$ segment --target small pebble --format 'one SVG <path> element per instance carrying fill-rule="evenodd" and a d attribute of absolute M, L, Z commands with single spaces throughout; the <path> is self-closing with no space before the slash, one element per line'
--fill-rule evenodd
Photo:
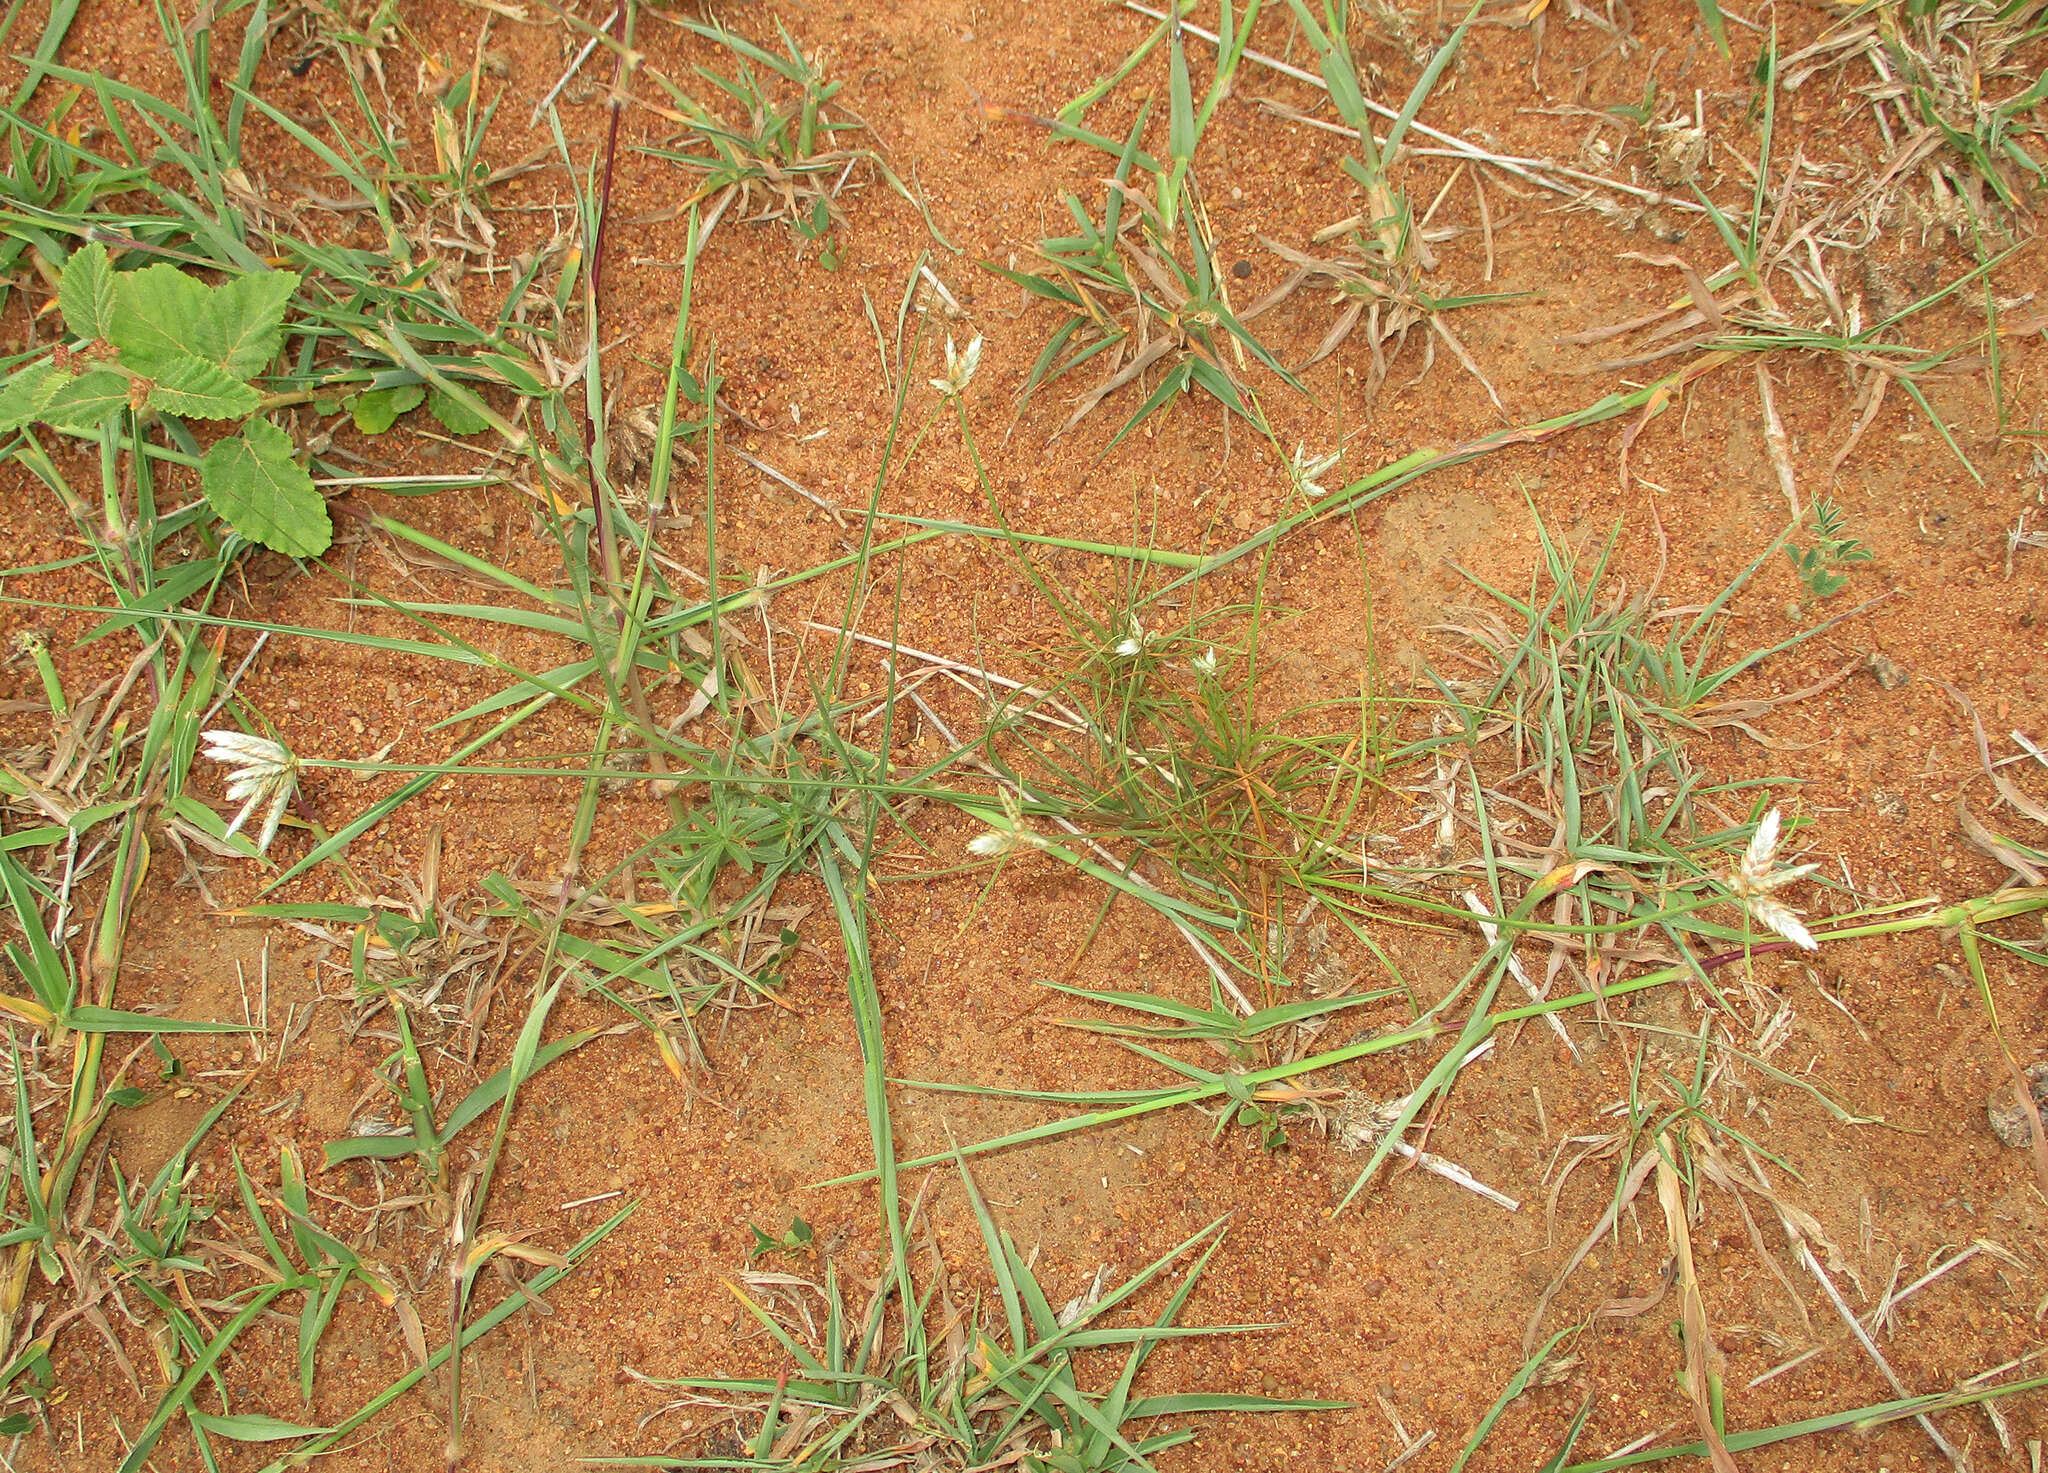
<path fill-rule="evenodd" d="M 2021 1149 L 2030 1147 L 2032 1143 L 2032 1128 L 2028 1113 L 2021 1105 L 2011 1082 L 2007 1081 L 1995 1089 L 1987 1102 L 1987 1117 L 1994 1135 L 2006 1146 Z M 2024 1072 L 2037 1106 L 2048 1105 L 2048 1061 L 2030 1065 Z"/>

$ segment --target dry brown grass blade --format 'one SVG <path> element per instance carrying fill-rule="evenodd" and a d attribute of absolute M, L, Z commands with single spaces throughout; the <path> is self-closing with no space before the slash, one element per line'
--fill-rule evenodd
<path fill-rule="evenodd" d="M 1764 422 L 1765 441 L 1781 490 L 1787 501 L 1792 518 L 1797 520 L 1803 517 L 1791 456 L 1790 440 L 1777 409 L 1772 381 L 1765 360 L 1761 356 L 1753 364 Z"/>
<path fill-rule="evenodd" d="M 1567 1145 L 1580 1144 L 1583 1148 L 1552 1181 L 1545 1208 L 1545 1249 L 1554 1245 L 1554 1231 L 1558 1199 L 1571 1174 L 1581 1165 L 1590 1160 L 1610 1158 L 1620 1150 L 1620 1138 L 1617 1134 L 1588 1139 L 1582 1138 L 1561 1140 L 1551 1159 L 1552 1169 Z"/>
<path fill-rule="evenodd" d="M 1700 333 L 1660 348 L 1622 358 L 1604 359 L 1594 364 L 1574 366 L 1561 371 L 1580 376 L 1607 374 L 1626 371 L 1682 355 L 1708 345 L 1716 340 L 1717 335 L 1712 333 Z M 1698 313 L 1687 313 L 1688 318 L 1698 318 Z"/>
<path fill-rule="evenodd" d="M 1798 703 L 1834 688 L 1866 663 L 1860 658 L 1847 661 L 1833 673 L 1803 688 L 1777 696 L 1756 699 L 1719 702 L 1690 713 L 1694 723 L 1704 729 L 1732 725 L 1737 726 L 1763 718 L 1781 707 Z M 1853 617 L 1860 609 L 1840 617 Z"/>
<path fill-rule="evenodd" d="M 1835 477 L 1881 410 L 1891 378 L 1889 374 L 1878 372 L 1871 374 L 1861 397 L 1858 416 L 1843 444 L 1830 462 L 1830 475 Z"/>
<path fill-rule="evenodd" d="M 1635 1199 L 1660 1158 L 1653 1150 L 1636 1161 L 1622 1183 L 1620 1190 L 1539 1299 L 1525 1327 L 1523 1349 L 1525 1359 L 1534 1354 L 1541 1323 L 1551 1301 L 1561 1289 L 1572 1273 L 1615 1226 L 1620 1211 Z"/>
<path fill-rule="evenodd" d="M 1726 321 L 1719 303 L 1705 280 L 1691 263 L 1683 258 L 1672 254 L 1653 255 L 1639 252 L 1624 252 L 1620 258 L 1678 270 L 1686 284 L 1688 295 L 1700 317 L 1717 333 L 1726 330 Z"/>
<path fill-rule="evenodd" d="M 2031 886 L 2048 885 L 2048 874 L 2034 862 L 2036 858 L 1987 828 L 1970 810 L 1966 800 L 1958 799 L 1957 806 L 1958 822 L 1966 843 L 1978 852 L 2006 866 Z"/>
<path fill-rule="evenodd" d="M 1367 306 L 1366 300 L 1362 297 L 1353 300 L 1336 319 L 1317 346 L 1297 367 L 1297 372 L 1313 366 L 1329 356 L 1344 342 L 1356 327 Z M 1374 350 L 1377 358 L 1377 342 Z"/>
<path fill-rule="evenodd" d="M 1644 345 L 1663 342 L 1683 332 L 1690 332 L 1711 322 L 1708 315 L 1696 307 L 1679 311 L 1672 319 L 1643 333 L 1640 340 Z M 1717 303 L 1725 317 L 1726 312 L 1753 303 L 1756 294 L 1750 288 L 1744 287 L 1730 293 L 1727 299 Z"/>
<path fill-rule="evenodd" d="M 1115 372 L 1083 394 L 1074 411 L 1056 434 L 1062 435 L 1072 430 L 1084 419 L 1109 395 L 1138 377 L 1172 350 L 1174 345 L 1170 339 L 1162 337 L 1152 341 Z"/>
<path fill-rule="evenodd" d="M 1668 1136 L 1660 1135 L 1653 1147 L 1659 1199 L 1676 1268 L 1676 1286 L 1680 1295 L 1686 1365 L 1683 1382 L 1716 1473 L 1740 1473 L 1723 1440 L 1714 1417 L 1712 1385 L 1721 1379 L 1720 1352 L 1713 1343 L 1692 1252 L 1683 1189 L 1671 1157 Z"/>
<path fill-rule="evenodd" d="M 1280 284 L 1237 314 L 1240 322 L 1253 320 L 1289 298 L 1310 279 L 1312 273 L 1305 269 L 1297 269 Z"/>
<path fill-rule="evenodd" d="M 1713 299 L 1720 315 L 1713 320 L 1697 306 L 1691 306 L 1683 299 L 1621 321 L 1575 333 L 1559 335 L 1552 341 L 1561 346 L 1590 346 L 1641 333 L 1640 342 L 1645 345 L 1661 343 L 1683 332 L 1692 332 L 1714 321 L 1725 323 L 1725 312 L 1754 301 L 1754 292 L 1746 286 L 1733 291 L 1725 301 Z M 1710 340 L 1711 334 L 1688 340 L 1689 346 Z M 1647 261 L 1660 262 L 1675 259 L 1667 257 L 1639 257 Z"/>
<path fill-rule="evenodd" d="M 1820 72 L 1850 60 L 1865 46 L 1877 38 L 1880 28 L 1874 23 L 1867 23 L 1828 35 L 1782 58 L 1779 64 L 1782 78 L 1781 87 L 1786 92 L 1795 91 Z"/>
<path fill-rule="evenodd" d="M 1496 272 L 1495 245 L 1490 207 L 1480 171 L 1474 168 L 1471 173 L 1477 200 L 1484 252 L 1483 283 L 1489 284 L 1494 280 Z"/>
<path fill-rule="evenodd" d="M 1859 1275 L 1813 1214 L 1774 1191 L 1770 1186 L 1755 1158 L 1750 1155 L 1751 1172 L 1747 1178 L 1736 1176 L 1717 1146 L 1704 1153 L 1705 1158 L 1721 1165 L 1732 1178 L 1770 1204 L 1788 1233 L 1800 1242 L 1818 1244 L 1824 1253 L 1829 1270 L 1846 1275 L 1855 1285 L 1859 1294 L 1867 1297 L 1867 1289 Z"/>
<path fill-rule="evenodd" d="M 1257 238 L 1262 246 L 1307 275 L 1324 276 L 1336 281 L 1372 286 L 1371 278 L 1359 267 L 1341 258 L 1331 258 L 1312 255 L 1277 239 L 1261 235 Z M 1345 221 L 1337 224 L 1347 226 L 1353 222 Z"/>
<path fill-rule="evenodd" d="M 1150 281 L 1170 309 L 1177 312 L 1187 301 L 1187 296 L 1179 281 L 1153 251 L 1135 246 L 1128 248 L 1126 254 L 1140 269 Z"/>
<path fill-rule="evenodd" d="M 1619 322 L 1554 337 L 1551 341 L 1560 346 L 1589 346 L 1616 339 L 1662 322 L 1675 310 L 1666 306 Z"/>
<path fill-rule="evenodd" d="M 1668 1261 L 1654 1291 L 1642 1296 L 1610 1298 L 1594 1309 L 1591 1320 L 1636 1318 L 1653 1310 L 1664 1301 L 1673 1286 L 1677 1270 L 1676 1257 Z"/>
<path fill-rule="evenodd" d="M 1462 366 L 1481 384 L 1504 423 L 1513 424 L 1512 419 L 1499 395 L 1462 343 L 1437 313 L 1429 313 L 1426 320 L 1431 329 L 1441 337 Z"/>
<path fill-rule="evenodd" d="M 1944 682 L 1942 687 L 1970 720 L 1982 768 L 1999 794 L 2012 808 L 2038 823 L 2048 825 L 2048 808 L 2031 798 L 2002 774 L 1992 760 L 1984 727 L 1974 705 L 1966 694 L 1952 684 Z"/>
<path fill-rule="evenodd" d="M 1621 439 L 1619 473 L 1621 488 L 1627 490 L 1629 483 L 1629 457 L 1634 441 L 1649 424 L 1668 407 L 1679 391 L 1714 369 L 1734 361 L 1738 355 L 1732 350 L 1719 350 L 1706 354 L 1686 365 L 1661 384 L 1624 431 Z"/>
<path fill-rule="evenodd" d="M 1739 1178 L 1710 1134 L 1698 1137 L 1695 1159 L 1708 1178 L 1733 1198 L 1750 1237 L 1752 1245 L 1784 1289 L 1806 1335 L 1812 1338 L 1812 1324 L 1803 1297 L 1794 1286 L 1790 1276 L 1768 1248 L 1744 1195 L 1744 1189 L 1758 1190 L 1754 1185 Z M 1775 1197 L 1766 1191 L 1758 1191 L 1776 1207 L 1782 1207 Z"/>

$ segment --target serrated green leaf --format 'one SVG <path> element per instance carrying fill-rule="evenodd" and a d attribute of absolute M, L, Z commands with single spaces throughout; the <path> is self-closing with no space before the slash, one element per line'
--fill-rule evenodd
<path fill-rule="evenodd" d="M 107 339 L 115 309 L 114 274 L 107 251 L 98 242 L 89 242 L 73 252 L 63 269 L 59 289 L 59 304 L 68 329 L 75 337 L 89 341 Z"/>
<path fill-rule="evenodd" d="M 250 420 L 241 434 L 218 441 L 201 460 L 201 485 L 209 503 L 238 533 L 254 542 L 292 556 L 315 557 L 330 546 L 332 531 L 326 507 L 306 470 L 295 461 L 291 436 L 266 420 Z"/>
<path fill-rule="evenodd" d="M 322 1434 L 330 1429 L 295 1424 L 262 1414 L 214 1415 L 188 1409 L 187 1415 L 192 1423 L 208 1434 L 242 1442 L 275 1442 Z"/>
<path fill-rule="evenodd" d="M 469 407 L 437 387 L 429 396 L 429 410 L 451 434 L 466 435 L 478 433 L 489 428 L 489 422 L 477 414 Z"/>
<path fill-rule="evenodd" d="M 255 412 L 262 400 L 256 390 L 219 365 L 187 354 L 155 363 L 148 405 L 161 411 L 201 419 L 241 419 Z"/>
<path fill-rule="evenodd" d="M 81 433 L 98 429 L 116 412 L 127 405 L 130 380 L 113 370 L 103 368 L 92 370 L 67 382 L 51 395 L 37 417 L 57 429 Z"/>
<path fill-rule="evenodd" d="M 400 416 L 419 406 L 426 397 L 423 386 L 413 384 L 363 392 L 354 396 L 349 406 L 354 425 L 361 432 L 374 435 L 388 431 Z"/>
<path fill-rule="evenodd" d="M 283 319 L 289 302 L 301 279 L 296 272 L 269 271 L 245 274 L 211 290 L 199 325 L 200 355 L 243 380 L 262 372 L 281 348 Z"/>
<path fill-rule="evenodd" d="M 117 274 L 114 278 L 114 305 L 107 336 L 131 366 L 145 373 L 158 361 L 186 354 L 204 356 L 201 325 L 208 309 L 209 287 L 171 264 L 156 264 L 138 271 Z"/>
<path fill-rule="evenodd" d="M 0 389 L 0 433 L 7 433 L 40 419 L 50 400 L 72 379 L 72 375 L 56 367 L 53 359 L 45 358 L 25 366 L 14 373 Z"/>

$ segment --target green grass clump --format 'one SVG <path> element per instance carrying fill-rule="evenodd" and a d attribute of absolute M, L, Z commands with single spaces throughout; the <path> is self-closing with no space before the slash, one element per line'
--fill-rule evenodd
<path fill-rule="evenodd" d="M 979 1225 L 996 1303 L 977 1305 L 934 1337 L 924 1317 L 951 1304 L 950 1288 L 927 1282 L 910 1308 L 889 1315 L 894 1281 L 888 1278 L 860 1313 L 848 1304 L 836 1271 L 828 1262 L 823 1283 L 794 1282 L 788 1274 L 752 1275 L 732 1292 L 792 1363 L 782 1377 L 653 1379 L 649 1384 L 689 1394 L 685 1404 L 736 1406 L 734 1452 L 607 1459 L 613 1465 L 775 1470 L 779 1473 L 829 1473 L 902 1457 L 933 1468 L 970 1469 L 1010 1460 L 1041 1473 L 1141 1473 L 1159 1453 L 1195 1438 L 1192 1427 L 1149 1430 L 1143 1425 L 1202 1415 L 1336 1410 L 1349 1403 L 1208 1392 L 1141 1396 L 1135 1385 L 1152 1353 L 1167 1340 L 1270 1332 L 1276 1325 L 1181 1326 L 1178 1316 L 1223 1240 L 1223 1223 L 1212 1223 L 1120 1284 L 1105 1288 L 1100 1280 L 1064 1309 L 1056 1307 L 1025 1254 L 993 1218 L 963 1167 L 962 1180 Z M 1115 1313 L 1189 1254 L 1197 1255 L 1150 1323 L 1114 1324 Z"/>
<path fill-rule="evenodd" d="M 989 714 L 983 750 L 997 771 L 1031 799 L 1103 842 L 1154 856 L 1213 895 L 1226 890 L 1248 904 L 1320 846 L 1340 839 L 1371 807 L 1381 711 L 1363 696 L 1273 712 L 1261 642 L 1285 612 L 1256 606 L 1226 607 L 1179 622 L 1178 627 L 1145 627 L 1144 618 L 1164 618 L 1164 609 L 1140 615 L 1136 601 L 1116 600 L 1101 613 L 1082 600 L 1056 595 L 1080 651 L 1076 662 L 1030 690 L 1004 698 Z"/>
<path fill-rule="evenodd" d="M 1253 361 L 1299 392 L 1307 392 L 1234 311 L 1198 209 L 1177 204 L 1184 167 L 1164 168 L 1140 148 L 1149 109 L 1144 107 L 1121 149 L 1098 222 L 1074 194 L 1064 201 L 1077 226 L 1075 235 L 1042 239 L 1035 248 L 1042 270 L 1015 270 L 984 261 L 984 267 L 1059 309 L 1060 319 L 1028 375 L 1020 400 L 1026 403 L 1037 389 L 1101 358 L 1104 374 L 1085 394 L 1058 433 L 1069 431 L 1112 394 L 1163 365 L 1161 379 L 1109 442 L 1111 448 L 1185 391 L 1197 390 L 1270 436 L 1264 412 L 1242 369 Z M 1155 176 L 1154 198 L 1148 200 L 1130 181 L 1139 165 Z M 1173 210 L 1187 228 L 1178 235 Z"/>
<path fill-rule="evenodd" d="M 1342 241 L 1342 251 L 1325 257 L 1277 244 L 1274 249 L 1297 270 L 1288 290 L 1319 280 L 1333 286 L 1344 305 L 1303 367 L 1326 358 L 1362 327 L 1372 357 L 1366 377 L 1367 395 L 1376 393 L 1413 329 L 1424 328 L 1425 373 L 1440 341 L 1484 388 L 1495 407 L 1506 414 L 1498 394 L 1446 319 L 1455 312 L 1514 300 L 1518 293 L 1462 292 L 1439 285 L 1432 277 L 1437 265 L 1405 190 L 1395 182 L 1395 168 L 1404 140 L 1418 113 L 1456 56 L 1477 13 L 1475 6 L 1427 63 L 1383 137 L 1376 135 L 1350 40 L 1348 6 L 1325 2 L 1320 20 L 1302 0 L 1289 0 L 1299 27 L 1317 59 L 1326 90 L 1344 128 L 1356 137 L 1359 152 L 1343 156 L 1341 166 L 1359 192 L 1361 209 L 1317 233 L 1316 242 Z"/>

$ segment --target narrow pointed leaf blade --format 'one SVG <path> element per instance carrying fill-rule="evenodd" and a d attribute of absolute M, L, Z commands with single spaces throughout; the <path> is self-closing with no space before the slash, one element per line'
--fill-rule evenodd
<path fill-rule="evenodd" d="M 1148 417 L 1167 403 L 1187 386 L 1191 373 L 1191 365 L 1195 360 L 1184 360 L 1167 373 L 1158 387 L 1109 442 L 1107 449 L 1113 449 L 1119 444 Z"/>
<path fill-rule="evenodd" d="M 1263 1413 L 1338 1410 L 1350 1409 L 1354 1404 L 1349 1402 L 1311 1399 L 1288 1399 L 1254 1395 L 1238 1395 L 1222 1393 L 1185 1393 L 1141 1399 L 1132 1403 L 1126 1414 L 1128 1420 L 1165 1416 L 1177 1416 L 1204 1413 Z"/>
<path fill-rule="evenodd" d="M 321 1435 L 330 1429 L 320 1427 L 299 1425 L 261 1414 L 216 1415 L 190 1410 L 188 1416 L 192 1423 L 208 1434 L 242 1442 L 274 1442 Z"/>
<path fill-rule="evenodd" d="M 1724 16 L 1716 0 L 1697 0 L 1697 6 L 1703 23 L 1716 47 L 1724 57 L 1730 56 Z"/>
<path fill-rule="evenodd" d="M 70 1010 L 63 1018 L 65 1024 L 81 1034 L 170 1034 L 233 1033 L 247 1030 L 245 1024 L 180 1019 L 88 1005 L 81 1005 Z"/>

